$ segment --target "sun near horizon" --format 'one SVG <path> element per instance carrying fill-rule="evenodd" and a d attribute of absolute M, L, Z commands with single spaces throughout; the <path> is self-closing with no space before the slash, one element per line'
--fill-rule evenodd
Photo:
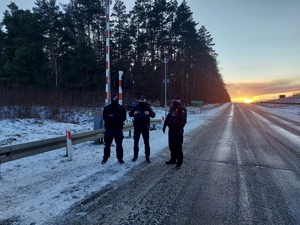
<path fill-rule="evenodd" d="M 236 98 L 232 98 L 231 100 L 232 102 L 243 103 L 252 103 L 253 101 L 253 99 L 249 98 L 245 98 L 240 97 Z"/>
<path fill-rule="evenodd" d="M 242 102 L 247 103 L 252 103 L 253 102 L 252 99 L 244 99 L 244 101 Z"/>

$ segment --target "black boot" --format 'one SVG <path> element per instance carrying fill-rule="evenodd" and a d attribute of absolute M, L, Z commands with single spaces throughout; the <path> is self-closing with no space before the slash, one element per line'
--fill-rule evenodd
<path fill-rule="evenodd" d="M 166 164 L 176 164 L 176 160 L 175 160 L 171 158 L 169 161 L 166 161 Z"/>
<path fill-rule="evenodd" d="M 176 165 L 175 168 L 175 170 L 179 170 L 181 167 L 181 165 Z"/>
<path fill-rule="evenodd" d="M 132 162 L 135 162 L 137 159 L 137 157 L 134 157 L 132 160 Z"/>

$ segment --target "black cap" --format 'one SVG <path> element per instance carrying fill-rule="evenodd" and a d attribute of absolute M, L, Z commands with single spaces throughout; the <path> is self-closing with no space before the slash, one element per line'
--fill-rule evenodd
<path fill-rule="evenodd" d="M 146 99 L 145 95 L 140 95 L 138 99 L 141 100 L 145 100 Z"/>
<path fill-rule="evenodd" d="M 112 99 L 113 99 L 117 97 L 118 99 L 118 94 L 112 94 Z"/>
<path fill-rule="evenodd" d="M 173 100 L 179 100 L 180 102 L 180 98 L 177 94 L 176 96 L 174 96 Z"/>

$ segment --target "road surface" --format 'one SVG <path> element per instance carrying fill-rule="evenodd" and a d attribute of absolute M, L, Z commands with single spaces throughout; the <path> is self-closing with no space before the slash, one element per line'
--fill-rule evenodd
<path fill-rule="evenodd" d="M 186 135 L 184 145 L 184 164 L 180 170 L 174 170 L 173 166 L 164 164 L 169 157 L 169 153 L 167 149 L 161 152 L 159 156 L 150 164 L 140 164 L 127 174 L 127 178 L 116 183 L 91 196 L 69 210 L 65 214 L 51 220 L 46 224 L 90 224 L 162 224 L 167 225 L 186 224 L 190 225 L 209 224 L 245 224 L 249 225 L 268 224 L 300 224 L 300 122 L 291 120 L 282 116 L 266 113 L 255 106 L 250 104 L 229 104 L 218 117 Z"/>

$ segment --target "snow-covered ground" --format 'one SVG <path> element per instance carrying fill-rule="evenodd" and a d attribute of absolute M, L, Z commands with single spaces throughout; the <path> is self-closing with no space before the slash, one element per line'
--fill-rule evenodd
<path fill-rule="evenodd" d="M 128 136 L 129 132 L 124 132 L 125 137 L 123 143 L 125 164 L 118 164 L 115 154 L 115 145 L 112 148 L 111 156 L 105 166 L 100 163 L 103 156 L 103 145 L 94 144 L 94 142 L 87 142 L 73 146 L 73 160 L 71 161 L 65 156 L 66 150 L 64 148 L 33 156 L 5 163 L 0 166 L 1 175 L 0 182 L 0 223 L 7 219 L 12 224 L 41 224 L 50 218 L 56 216 L 75 203 L 96 192 L 106 185 L 119 179 L 126 179 L 126 173 L 139 164 L 145 163 L 144 159 L 143 142 L 141 137 L 140 144 L 140 154 L 137 162 L 131 162 L 133 155 L 133 139 Z M 66 126 L 70 126 L 72 133 L 78 133 L 93 130 L 93 113 L 80 113 L 80 124 L 62 123 L 49 120 L 35 119 L 20 119 L 0 120 L 0 145 L 4 146 L 17 144 L 65 135 Z M 205 125 L 217 115 L 227 104 L 216 106 L 208 106 L 201 109 L 197 108 L 188 108 L 188 122 L 185 128 L 185 135 L 197 127 Z M 157 124 L 157 129 L 150 131 L 151 160 L 161 160 L 162 164 L 166 159 L 161 159 L 155 155 L 166 148 L 168 143 L 167 134 L 163 134 L 161 130 L 161 126 Z M 262 106 L 258 106 L 264 110 L 270 111 L 277 114 L 286 115 L 300 121 L 300 105 L 282 108 L 269 108 Z M 157 119 L 165 115 L 164 109 L 155 109 Z"/>
<path fill-rule="evenodd" d="M 297 96 L 286 98 L 279 99 L 268 101 L 271 103 L 263 103 L 257 102 L 256 105 L 257 105 L 261 108 L 260 109 L 281 115 L 285 115 L 296 120 L 300 121 L 300 95 L 295 95 Z"/>

